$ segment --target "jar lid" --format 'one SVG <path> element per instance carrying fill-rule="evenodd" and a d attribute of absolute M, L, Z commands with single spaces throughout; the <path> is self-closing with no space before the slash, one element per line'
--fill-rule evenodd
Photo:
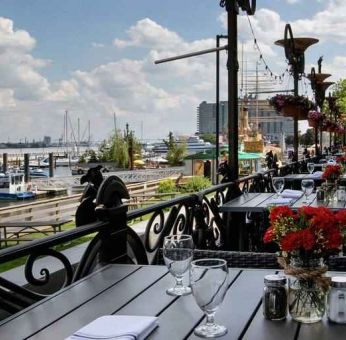
<path fill-rule="evenodd" d="M 344 276 L 341 276 L 337 277 L 332 277 L 331 280 L 331 286 L 337 288 L 346 288 L 346 277 Z"/>
<path fill-rule="evenodd" d="M 287 280 L 285 276 L 281 275 L 273 274 L 271 275 L 266 275 L 264 278 L 264 282 L 267 284 L 286 284 Z"/>

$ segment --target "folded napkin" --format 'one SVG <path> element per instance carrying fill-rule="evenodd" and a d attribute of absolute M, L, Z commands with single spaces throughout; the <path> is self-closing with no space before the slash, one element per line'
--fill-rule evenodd
<path fill-rule="evenodd" d="M 311 177 L 316 178 L 320 178 L 322 176 L 323 172 L 324 171 L 318 171 L 314 172 L 312 175 L 311 173 Z"/>
<path fill-rule="evenodd" d="M 303 192 L 299 190 L 286 189 L 281 193 L 281 197 L 284 198 L 300 198 L 303 194 Z"/>
<path fill-rule="evenodd" d="M 266 201 L 267 206 L 274 205 L 290 205 L 292 201 L 292 198 L 288 198 L 280 197 L 278 198 L 273 198 Z"/>
<path fill-rule="evenodd" d="M 157 317 L 145 316 L 111 315 L 103 316 L 93 321 L 82 328 L 66 339 L 67 340 L 88 340 L 92 339 L 97 340 L 103 339 L 130 340 L 143 340 L 158 326 Z"/>

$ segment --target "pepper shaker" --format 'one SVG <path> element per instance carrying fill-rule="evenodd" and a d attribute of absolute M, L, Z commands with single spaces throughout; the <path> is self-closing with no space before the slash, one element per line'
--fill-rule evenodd
<path fill-rule="evenodd" d="M 263 314 L 266 319 L 273 320 L 282 320 L 286 318 L 287 314 L 287 291 L 286 284 L 287 280 L 285 276 L 279 275 L 266 275 L 264 279 L 265 286 L 264 289 L 262 302 L 263 304 Z"/>

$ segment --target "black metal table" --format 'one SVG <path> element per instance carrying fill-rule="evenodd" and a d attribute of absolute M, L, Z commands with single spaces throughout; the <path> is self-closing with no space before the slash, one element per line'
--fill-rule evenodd
<path fill-rule="evenodd" d="M 0 325 L 0 334 L 1 340 L 35 339 L 63 339 L 98 317 L 111 314 L 158 316 L 159 327 L 147 338 L 163 340 L 197 339 L 193 334 L 193 329 L 200 323 L 205 321 L 203 314 L 194 301 L 193 296 L 173 297 L 166 294 L 165 289 L 173 284 L 173 279 L 164 266 L 108 265 L 100 270 L 4 321 Z M 224 301 L 216 315 L 216 321 L 228 327 L 228 334 L 219 339 L 233 339 L 280 340 L 291 339 L 306 340 L 310 339 L 329 340 L 345 339 L 346 326 L 331 324 L 324 318 L 322 322 L 308 325 L 301 325 L 293 321 L 289 317 L 284 321 L 277 322 L 265 320 L 262 315 L 261 299 L 263 287 L 263 279 L 266 274 L 274 273 L 274 270 L 250 270 L 230 269 L 229 278 L 229 288 Z"/>
<path fill-rule="evenodd" d="M 225 213 L 244 212 L 262 212 L 267 209 L 270 205 L 271 200 L 275 199 L 276 194 L 270 193 L 246 193 L 226 203 L 220 207 L 220 211 Z M 297 209 L 305 205 L 316 207 L 325 206 L 332 210 L 337 210 L 346 208 L 346 201 L 332 201 L 328 203 L 321 201 L 316 201 L 316 194 L 314 193 L 309 196 L 309 204 L 304 203 L 305 195 L 297 199 L 293 199 L 290 205 L 292 209 Z"/>

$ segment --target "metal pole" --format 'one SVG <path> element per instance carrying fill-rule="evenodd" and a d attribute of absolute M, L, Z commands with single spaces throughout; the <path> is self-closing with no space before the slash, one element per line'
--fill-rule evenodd
<path fill-rule="evenodd" d="M 219 166 L 219 129 L 220 131 L 219 122 L 219 86 L 220 82 L 219 77 L 219 50 L 217 50 L 216 53 L 216 150 L 215 148 L 216 155 L 215 159 L 216 165 L 216 184 L 220 183 L 219 182 L 218 168 Z M 220 35 L 216 35 L 216 45 L 217 49 L 219 47 L 220 39 Z"/>
<path fill-rule="evenodd" d="M 229 151 L 230 177 L 231 181 L 238 179 L 239 172 L 238 159 L 238 74 L 237 45 L 237 23 L 238 5 L 236 0 L 227 0 L 226 5 L 228 24 L 228 60 L 227 62 L 228 74 L 228 135 Z"/>
<path fill-rule="evenodd" d="M 218 48 L 213 48 L 199 51 L 186 54 L 180 55 L 173 57 L 161 59 L 154 62 L 156 64 L 158 64 L 171 61 L 187 58 L 194 56 L 202 55 L 222 50 L 227 50 L 228 48 L 228 46 L 226 45 Z"/>
<path fill-rule="evenodd" d="M 293 161 L 298 161 L 298 149 L 299 145 L 298 130 L 298 116 L 295 115 L 294 118 L 294 156 Z M 298 84 L 299 76 L 298 69 L 298 65 L 294 65 L 294 96 L 298 96 Z"/>

